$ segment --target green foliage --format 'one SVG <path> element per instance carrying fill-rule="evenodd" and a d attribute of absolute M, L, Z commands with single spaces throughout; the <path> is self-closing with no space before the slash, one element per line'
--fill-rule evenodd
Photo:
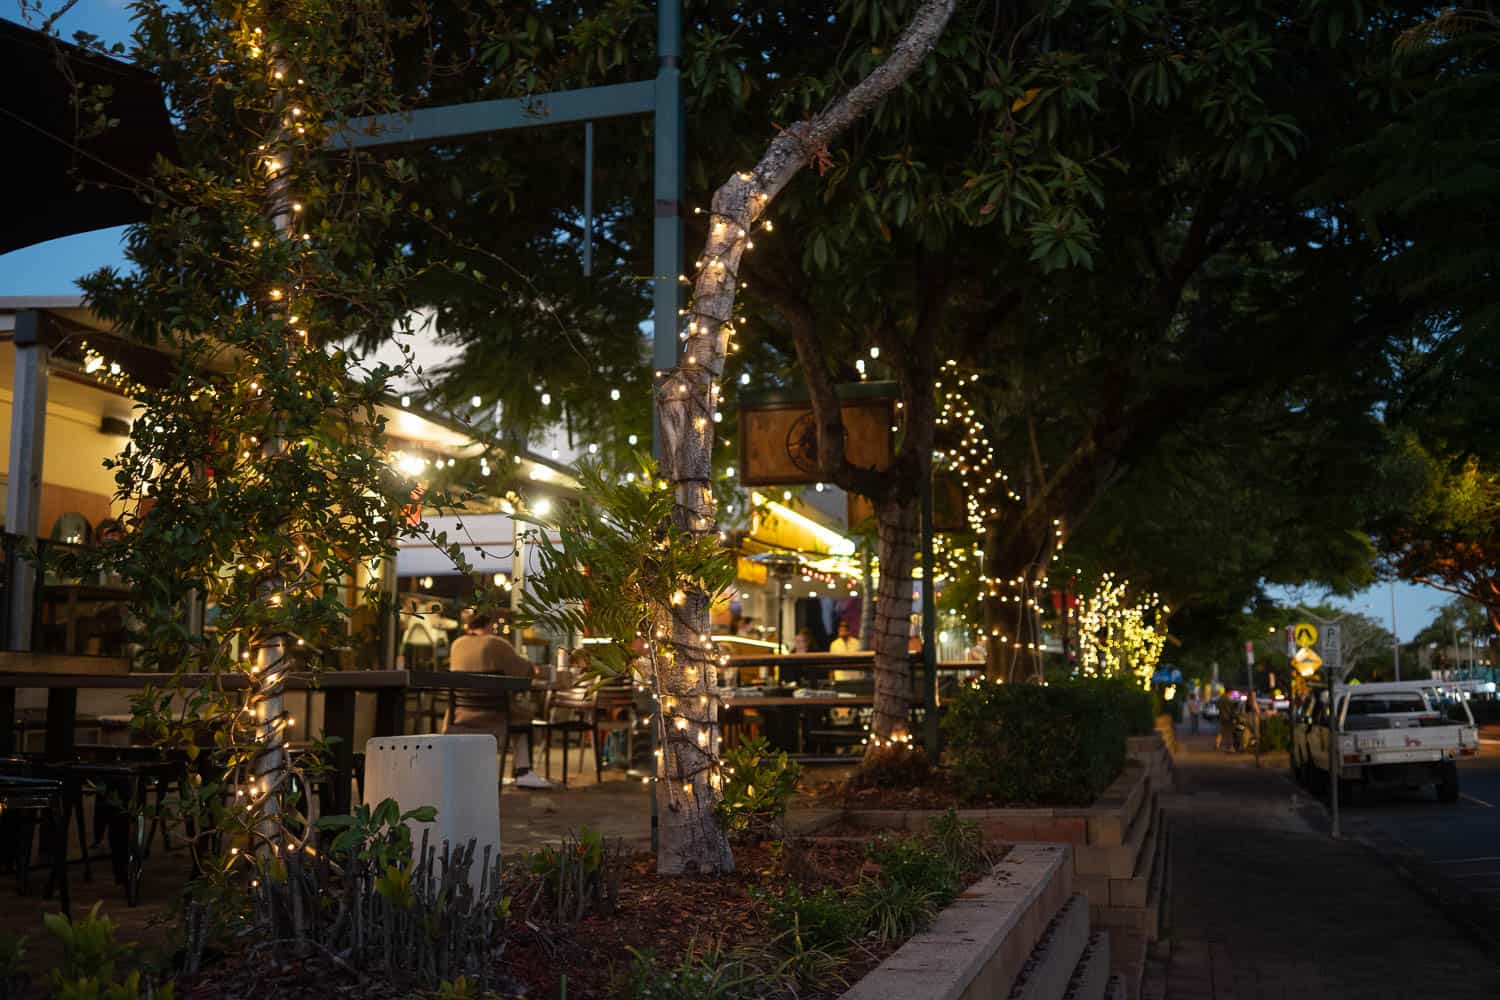
<path fill-rule="evenodd" d="M 1500 622 L 1500 514 L 1500 465 L 1469 451 L 1447 448 L 1409 433 L 1403 436 L 1401 462 L 1420 470 L 1420 484 L 1403 509 L 1382 523 L 1379 538 L 1387 566 L 1397 575 L 1473 600 L 1483 608 L 1492 626 Z"/>
<path fill-rule="evenodd" d="M 116 942 L 117 924 L 100 913 L 102 901 L 95 903 L 85 918 L 75 922 L 60 914 L 48 914 L 43 917 L 44 927 L 61 945 L 63 952 L 62 962 L 48 973 L 47 983 L 51 994 L 59 1000 L 142 1000 L 147 997 L 171 1000 L 174 988 L 168 983 L 152 991 L 137 968 L 125 971 L 133 946 Z M 22 956 L 13 954 L 17 962 Z"/>
<path fill-rule="evenodd" d="M 1291 730 L 1287 717 L 1280 712 L 1261 713 L 1259 724 L 1259 747 L 1262 752 L 1288 751 L 1291 745 Z"/>
<path fill-rule="evenodd" d="M 1091 679 L 1085 683 L 1097 684 L 1105 697 L 1114 699 L 1118 704 L 1128 736 L 1148 735 L 1154 732 L 1156 711 L 1154 692 L 1142 687 L 1138 678 L 1122 677 Z"/>
<path fill-rule="evenodd" d="M 317 825 L 322 831 L 338 831 L 327 848 L 333 855 L 357 860 L 382 872 L 411 863 L 413 846 L 408 822 L 433 823 L 438 815 L 434 806 L 424 806 L 403 812 L 394 800 L 388 798 L 373 807 L 366 803 L 355 806 L 350 814 L 321 817 Z"/>
<path fill-rule="evenodd" d="M 952 858 L 931 848 L 919 838 L 902 836 L 882 836 L 871 843 L 867 849 L 869 858 L 880 870 L 880 882 L 917 890 L 940 907 L 951 901 L 960 888 L 962 871 Z"/>
<path fill-rule="evenodd" d="M 942 906 L 942 892 L 923 885 L 877 879 L 861 882 L 856 894 L 857 904 L 863 913 L 866 929 L 882 944 L 889 944 L 909 937 L 927 924 Z"/>
<path fill-rule="evenodd" d="M 801 767 L 783 751 L 773 751 L 762 737 L 742 742 L 722 755 L 725 776 L 722 791 L 723 798 L 716 808 L 727 832 L 757 837 L 768 837 L 778 832 L 801 775 Z"/>
<path fill-rule="evenodd" d="M 768 906 L 769 920 L 772 926 L 787 929 L 787 933 L 795 932 L 804 946 L 840 954 L 864 929 L 864 917 L 858 905 L 843 892 L 827 887 L 814 893 L 805 893 L 793 883 L 779 895 L 767 894 L 764 898 Z"/>
<path fill-rule="evenodd" d="M 1091 802 L 1124 768 L 1126 725 L 1120 702 L 1108 688 L 1089 682 L 1071 682 L 1044 686 L 982 682 L 964 688 L 949 702 L 943 725 L 948 742 L 948 758 L 961 794 L 966 800 L 1008 803 L 1085 805 Z"/>
<path fill-rule="evenodd" d="M 631 1000 L 746 1000 L 777 995 L 780 984 L 773 975 L 772 964 L 764 950 L 750 949 L 725 950 L 722 946 L 715 944 L 705 948 L 691 947 L 675 966 L 662 967 L 649 951 L 630 949 L 633 961 L 624 995 Z"/>
<path fill-rule="evenodd" d="M 28 936 L 18 936 L 7 934 L 0 934 L 0 981 L 8 980 L 24 971 L 27 954 Z"/>
<path fill-rule="evenodd" d="M 945 859 L 959 872 L 971 872 L 988 863 L 988 853 L 984 848 L 982 832 L 978 824 L 961 818 L 955 809 L 950 808 L 946 813 L 928 820 L 928 841 L 932 850 Z"/>
<path fill-rule="evenodd" d="M 531 576 L 522 604 L 525 623 L 539 625 L 560 634 L 579 633 L 612 640 L 589 647 L 591 661 L 602 674 L 635 676 L 636 643 L 650 633 L 659 610 L 681 602 L 685 593 L 701 594 L 712 601 L 734 581 L 735 565 L 732 554 L 722 546 L 717 534 L 693 531 L 677 522 L 674 492 L 647 466 L 627 480 L 601 463 L 583 462 L 576 473 L 587 501 L 567 506 L 555 519 L 556 542 L 543 533 L 535 535 L 540 570 Z"/>
<path fill-rule="evenodd" d="M 608 914 L 617 906 L 622 864 L 622 847 L 618 842 L 611 848 L 599 831 L 584 826 L 576 834 L 570 832 L 556 848 L 548 845 L 530 855 L 529 865 L 531 872 L 541 878 L 545 892 L 553 903 L 558 921 L 575 922 L 592 912 Z"/>

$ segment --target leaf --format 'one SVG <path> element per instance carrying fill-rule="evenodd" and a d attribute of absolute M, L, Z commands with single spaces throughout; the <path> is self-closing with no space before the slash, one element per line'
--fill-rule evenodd
<path fill-rule="evenodd" d="M 1025 90 L 1024 95 L 1013 100 L 1010 110 L 1014 113 L 1021 111 L 1034 101 L 1041 92 L 1041 88 L 1037 87 L 1032 87 Z"/>

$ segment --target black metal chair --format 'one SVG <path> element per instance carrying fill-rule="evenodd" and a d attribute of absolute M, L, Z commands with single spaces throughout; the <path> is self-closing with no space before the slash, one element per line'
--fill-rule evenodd
<path fill-rule="evenodd" d="M 158 833 L 164 850 L 171 849 L 169 833 L 161 815 L 172 786 L 187 780 L 186 761 L 168 758 L 157 747 L 83 746 L 76 748 L 83 759 L 33 764 L 34 773 L 62 784 L 62 839 L 65 844 L 76 821 L 85 880 L 92 880 L 93 849 L 107 837 L 113 879 L 124 887 L 129 906 L 139 903 L 145 863 Z M 86 799 L 93 797 L 93 838 L 89 836 Z M 148 804 L 154 793 L 154 809 Z"/>
<path fill-rule="evenodd" d="M 0 842 L 4 843 L 15 870 L 21 895 L 28 895 L 31 858 L 38 828 L 43 831 L 42 842 L 51 860 L 51 872 L 43 897 L 49 897 L 55 887 L 63 914 L 72 917 L 68 872 L 66 824 L 62 781 L 12 773 L 0 775 Z"/>
<path fill-rule="evenodd" d="M 550 780 L 550 754 L 553 732 L 560 733 L 562 737 L 562 785 L 566 789 L 568 778 L 568 753 L 571 734 L 578 734 L 579 770 L 583 767 L 583 736 L 588 735 L 593 738 L 596 756 L 596 769 L 598 764 L 597 688 L 579 687 L 563 691 L 548 692 L 543 719 L 532 722 L 533 733 L 540 730 L 544 738 L 544 776 Z"/>

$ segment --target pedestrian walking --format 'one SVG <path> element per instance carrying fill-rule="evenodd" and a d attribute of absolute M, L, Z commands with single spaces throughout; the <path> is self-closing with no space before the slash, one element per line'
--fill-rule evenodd
<path fill-rule="evenodd" d="M 1185 708 L 1189 718 L 1190 733 L 1195 736 L 1200 732 L 1200 720 L 1202 703 L 1195 689 L 1188 697 Z"/>

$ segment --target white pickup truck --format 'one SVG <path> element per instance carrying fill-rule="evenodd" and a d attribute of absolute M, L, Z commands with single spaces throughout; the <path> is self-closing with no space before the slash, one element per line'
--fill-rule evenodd
<path fill-rule="evenodd" d="M 1440 802 L 1453 803 L 1459 798 L 1458 760 L 1479 754 L 1479 733 L 1461 686 L 1424 681 L 1367 684 L 1335 687 L 1339 734 L 1339 801 L 1347 803 L 1356 787 L 1420 787 L 1434 784 Z M 1303 699 L 1293 712 L 1291 762 L 1297 781 L 1321 793 L 1329 788 L 1327 691 Z"/>

